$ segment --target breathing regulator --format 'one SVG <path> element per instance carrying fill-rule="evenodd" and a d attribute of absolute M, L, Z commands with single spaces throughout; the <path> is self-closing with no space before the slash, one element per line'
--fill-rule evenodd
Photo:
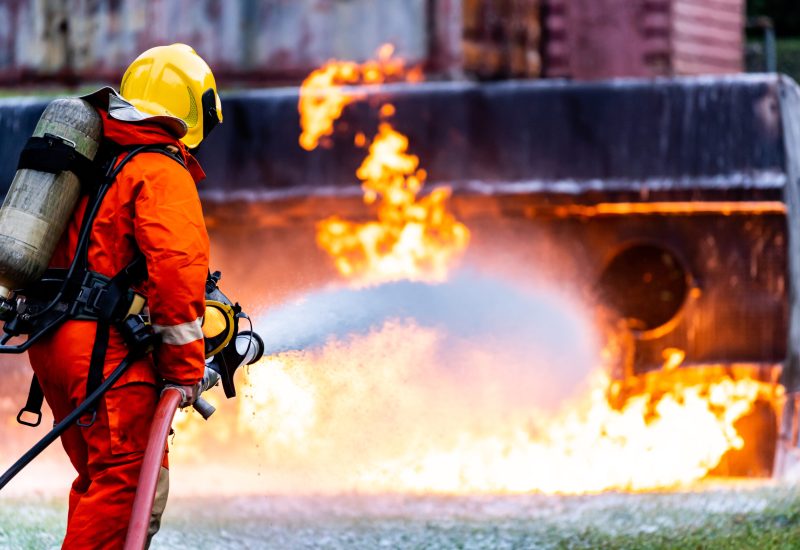
<path fill-rule="evenodd" d="M 230 398 L 236 395 L 233 379 L 235 372 L 240 366 L 253 364 L 263 356 L 264 344 L 260 336 L 252 330 L 250 319 L 238 303 L 234 303 L 218 288 L 218 283 L 221 278 L 221 273 L 217 271 L 208 275 L 205 292 L 206 292 L 205 312 L 202 329 L 204 336 L 206 363 L 207 367 L 219 374 L 226 397 Z M 239 322 L 246 319 L 250 325 L 250 330 L 239 331 Z"/>

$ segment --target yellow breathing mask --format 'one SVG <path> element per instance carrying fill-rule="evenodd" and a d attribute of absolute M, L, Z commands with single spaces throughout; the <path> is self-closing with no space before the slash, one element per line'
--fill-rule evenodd
<path fill-rule="evenodd" d="M 205 340 L 205 357 L 208 358 L 220 352 L 232 339 L 236 330 L 234 319 L 235 312 L 233 306 L 220 301 L 207 299 L 205 303 L 205 312 L 202 327 Z"/>

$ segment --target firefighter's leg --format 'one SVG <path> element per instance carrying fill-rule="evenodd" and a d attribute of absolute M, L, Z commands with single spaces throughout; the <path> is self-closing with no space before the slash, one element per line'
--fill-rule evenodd
<path fill-rule="evenodd" d="M 102 401 L 94 425 L 88 428 L 82 428 L 88 449 L 90 483 L 86 491 L 80 498 L 71 515 L 63 548 L 122 548 L 126 535 L 140 470 L 156 404 L 157 394 L 154 385 L 143 383 L 132 383 L 111 389 Z"/>
<path fill-rule="evenodd" d="M 63 447 L 78 475 L 73 482 L 69 495 L 68 521 L 79 502 L 88 489 L 90 482 L 88 467 L 88 447 L 78 426 L 72 426 L 63 433 L 60 439 Z M 52 384 L 48 384 L 49 380 L 45 379 L 41 382 L 47 402 L 51 409 L 56 423 L 60 421 L 74 409 L 73 401 L 63 392 Z"/>

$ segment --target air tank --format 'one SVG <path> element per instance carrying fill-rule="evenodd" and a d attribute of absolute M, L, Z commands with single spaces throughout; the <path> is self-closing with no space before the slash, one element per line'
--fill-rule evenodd
<path fill-rule="evenodd" d="M 21 288 L 41 277 L 49 264 L 55 248 L 71 216 L 81 192 L 81 185 L 77 176 L 69 170 L 54 174 L 30 169 L 19 169 L 16 174 L 0 210 L 0 298 L 8 298 L 12 290 Z M 47 106 L 34 131 L 33 137 L 56 136 L 74 145 L 76 151 L 93 161 L 100 143 L 102 132 L 102 122 L 97 112 L 85 101 L 73 98 L 55 100 Z"/>

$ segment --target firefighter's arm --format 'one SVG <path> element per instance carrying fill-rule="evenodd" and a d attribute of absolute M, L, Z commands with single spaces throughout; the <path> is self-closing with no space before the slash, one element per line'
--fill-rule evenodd
<path fill-rule="evenodd" d="M 137 244 L 146 258 L 148 277 L 145 289 L 153 328 L 161 337 L 161 343 L 154 355 L 159 374 L 168 382 L 180 386 L 194 386 L 202 379 L 205 367 L 203 334 L 201 327 L 205 306 L 204 293 L 209 261 L 209 241 L 195 184 L 186 170 L 163 154 L 141 154 L 137 159 L 148 164 L 135 200 L 134 233 Z"/>

